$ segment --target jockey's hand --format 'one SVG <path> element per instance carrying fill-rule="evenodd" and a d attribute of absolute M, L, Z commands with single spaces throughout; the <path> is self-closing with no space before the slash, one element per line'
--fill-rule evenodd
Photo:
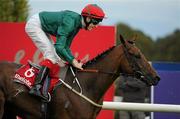
<path fill-rule="evenodd" d="M 83 64 L 84 63 L 79 62 L 75 59 L 73 59 L 72 64 L 73 66 L 81 70 L 83 70 L 82 66 Z"/>

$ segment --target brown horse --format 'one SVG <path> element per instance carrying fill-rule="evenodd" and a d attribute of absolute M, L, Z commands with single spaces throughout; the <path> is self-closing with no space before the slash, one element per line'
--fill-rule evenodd
<path fill-rule="evenodd" d="M 75 76 L 72 72 L 72 69 L 68 69 L 67 74 L 65 81 L 54 90 L 51 101 L 48 105 L 48 111 L 49 119 L 95 119 L 101 109 L 101 105 L 103 101 L 103 97 L 105 93 L 119 75 L 131 76 L 143 81 L 149 86 L 156 85 L 160 79 L 154 69 L 150 65 L 144 56 L 136 46 L 133 40 L 124 40 L 122 36 L 120 37 L 122 44 L 111 48 L 85 64 L 84 65 L 84 70 L 81 71 L 74 69 Z M 39 119 L 43 117 L 43 113 L 41 111 L 41 100 L 31 95 L 29 95 L 28 90 L 25 86 L 17 83 L 12 82 L 11 78 L 16 70 L 20 65 L 5 62 L 0 64 L 0 118 L 7 119 L 14 119 L 16 114 L 24 119 Z"/>

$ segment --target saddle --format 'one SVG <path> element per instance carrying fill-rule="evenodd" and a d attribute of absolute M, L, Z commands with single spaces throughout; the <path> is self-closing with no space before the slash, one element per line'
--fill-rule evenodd
<path fill-rule="evenodd" d="M 27 64 L 24 65 L 19 68 L 16 72 L 13 78 L 13 81 L 21 84 L 24 85 L 30 90 L 34 84 L 35 83 L 35 79 L 38 74 L 41 67 L 40 65 L 35 64 L 30 61 L 28 61 Z M 44 82 L 43 87 L 46 86 L 48 86 L 48 91 L 51 95 L 52 93 L 58 85 L 62 84 L 61 83 L 59 79 L 64 80 L 68 69 L 68 65 L 64 66 L 66 67 L 59 67 L 59 66 L 53 70 L 49 72 L 51 73 L 49 75 L 48 77 Z M 46 88 L 42 88 L 42 89 L 46 89 Z M 48 78 L 52 78 L 50 79 L 48 79 Z M 42 90 L 41 90 L 42 92 L 44 91 Z M 50 85 L 47 85 L 48 84 Z"/>

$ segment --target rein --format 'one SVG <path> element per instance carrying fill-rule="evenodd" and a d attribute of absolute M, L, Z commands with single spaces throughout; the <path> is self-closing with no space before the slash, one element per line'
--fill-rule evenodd
<path fill-rule="evenodd" d="M 119 75 L 119 74 L 112 72 L 108 72 L 102 71 L 95 69 L 85 69 L 81 70 L 77 70 L 80 72 L 84 72 L 95 73 L 99 73 L 108 74 L 115 75 Z"/>
<path fill-rule="evenodd" d="M 121 76 L 134 76 L 135 78 L 135 75 L 133 74 L 121 73 L 109 72 L 105 71 L 101 71 L 97 69 L 85 69 L 81 70 L 76 70 L 79 72 L 83 72 L 94 73 L 107 74 Z"/>

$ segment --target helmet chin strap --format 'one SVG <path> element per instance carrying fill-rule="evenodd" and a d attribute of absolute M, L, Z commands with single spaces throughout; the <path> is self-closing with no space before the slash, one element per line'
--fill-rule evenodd
<path fill-rule="evenodd" d="M 83 17 L 83 18 L 85 25 L 85 26 L 86 31 L 91 23 L 91 21 L 89 22 L 87 22 L 86 17 Z"/>

